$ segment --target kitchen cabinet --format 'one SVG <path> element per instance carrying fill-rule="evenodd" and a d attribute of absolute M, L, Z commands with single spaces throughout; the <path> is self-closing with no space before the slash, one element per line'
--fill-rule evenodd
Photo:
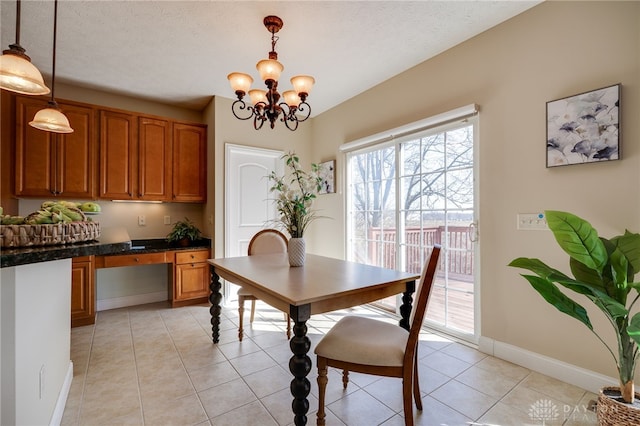
<path fill-rule="evenodd" d="M 74 132 L 69 134 L 57 134 L 36 129 L 28 125 L 38 111 L 47 106 L 47 101 L 40 98 L 16 96 L 15 123 L 15 196 L 46 197 L 57 196 L 69 198 L 81 198 L 90 199 L 95 197 L 96 144 L 94 132 L 95 123 L 94 110 L 86 106 L 65 102 L 59 102 L 59 106 L 67 117 Z"/>
<path fill-rule="evenodd" d="M 100 160 L 100 198 L 134 200 L 188 202 L 204 202 L 206 198 L 206 127 L 192 124 L 176 123 L 160 118 L 106 110 L 102 110 L 100 138 L 101 145 Z"/>
<path fill-rule="evenodd" d="M 209 299 L 210 270 L 207 260 L 210 256 L 210 249 L 198 249 L 200 250 L 177 251 L 175 255 L 174 280 L 172 288 L 173 293 L 171 299 L 173 307 L 196 303 L 205 302 Z"/>
<path fill-rule="evenodd" d="M 206 155 L 206 142 L 207 144 L 206 126 L 202 125 L 179 123 L 173 123 L 173 192 L 172 201 L 183 202 L 204 203 L 206 200 L 206 166 L 207 162 Z"/>
<path fill-rule="evenodd" d="M 94 256 L 77 257 L 72 259 L 71 308 L 71 327 L 74 327 L 94 324 L 95 320 L 95 297 L 94 289 L 95 269 Z"/>
<path fill-rule="evenodd" d="M 99 198 L 126 200 L 132 200 L 136 198 L 134 190 L 135 163 L 137 143 L 137 122 L 132 114 L 101 109 L 100 113 L 100 179 Z"/>
<path fill-rule="evenodd" d="M 170 127 L 170 121 L 145 117 L 139 117 L 138 121 L 139 137 L 138 162 L 138 200 L 171 201 L 172 167 L 172 149 Z"/>

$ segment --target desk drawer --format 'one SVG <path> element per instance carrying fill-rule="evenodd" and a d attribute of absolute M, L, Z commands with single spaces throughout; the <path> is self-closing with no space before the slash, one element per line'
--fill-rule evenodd
<path fill-rule="evenodd" d="M 106 268 L 113 267 L 129 266 L 153 264 L 167 263 L 171 263 L 171 260 L 167 260 L 166 252 L 160 252 L 156 253 L 145 253 L 126 255 L 104 256 L 103 259 L 104 264 L 99 266 Z"/>
<path fill-rule="evenodd" d="M 175 255 L 176 257 L 175 263 L 178 264 L 193 263 L 202 262 L 206 261 L 209 257 L 209 250 L 195 250 L 193 251 L 177 251 Z"/>

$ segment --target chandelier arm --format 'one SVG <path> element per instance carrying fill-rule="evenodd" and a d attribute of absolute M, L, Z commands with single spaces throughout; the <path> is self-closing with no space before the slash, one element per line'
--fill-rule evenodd
<path fill-rule="evenodd" d="M 294 131 L 297 129 L 299 122 L 295 117 L 295 116 L 292 118 L 288 117 L 284 116 L 281 121 L 282 121 L 286 124 L 285 125 L 289 130 Z"/>
<path fill-rule="evenodd" d="M 305 102 L 301 102 L 298 106 L 297 108 L 297 112 L 302 114 L 302 119 L 298 116 L 296 116 L 296 120 L 300 122 L 303 122 L 307 120 L 310 116 L 311 112 L 311 108 L 309 104 Z"/>
<path fill-rule="evenodd" d="M 266 120 L 265 116 L 256 114 L 255 116 L 254 114 L 254 129 L 256 130 L 260 130 Z"/>
<path fill-rule="evenodd" d="M 232 111 L 234 115 L 237 119 L 243 120 L 247 120 L 251 118 L 255 113 L 254 107 L 250 106 L 247 106 L 243 100 L 240 99 L 235 101 L 232 105 Z M 249 115 L 241 113 L 246 110 Z"/>

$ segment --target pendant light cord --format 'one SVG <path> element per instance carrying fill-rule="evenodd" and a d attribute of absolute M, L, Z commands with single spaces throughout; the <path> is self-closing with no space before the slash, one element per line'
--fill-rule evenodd
<path fill-rule="evenodd" d="M 54 0 L 54 15 L 53 38 L 53 48 L 52 71 L 52 77 L 51 98 L 51 102 L 55 102 L 54 98 L 55 84 L 55 80 L 56 58 L 56 50 L 57 28 L 57 20 L 58 0 Z"/>
<path fill-rule="evenodd" d="M 20 45 L 20 31 L 21 11 L 21 0 L 17 0 L 16 19 L 16 38 L 15 36 L 16 41 L 15 43 L 16 45 Z"/>

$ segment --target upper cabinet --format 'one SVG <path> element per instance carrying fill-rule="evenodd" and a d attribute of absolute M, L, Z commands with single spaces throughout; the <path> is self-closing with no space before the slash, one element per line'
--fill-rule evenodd
<path fill-rule="evenodd" d="M 59 106 L 68 118 L 75 132 L 68 134 L 57 134 L 36 129 L 28 125 L 36 113 L 47 106 L 47 101 L 38 98 L 18 96 L 16 100 L 15 173 L 15 196 L 51 197 L 56 196 L 74 198 L 95 198 L 95 150 L 96 146 L 94 110 L 89 107 L 59 101 Z"/>
<path fill-rule="evenodd" d="M 161 118 L 100 110 L 101 123 L 100 142 L 101 147 L 100 162 L 100 198 L 125 200 L 170 201 L 200 203 L 206 201 L 206 126 L 173 122 Z"/>
<path fill-rule="evenodd" d="M 137 143 L 137 122 L 131 114 L 101 110 L 100 115 L 100 185 L 98 197 L 102 198 L 124 200 L 132 200 L 137 198 L 134 185 L 136 151 Z"/>
<path fill-rule="evenodd" d="M 138 160 L 138 198 L 144 200 L 150 200 L 171 201 L 172 154 L 171 123 L 166 120 L 143 117 L 139 117 L 138 122 L 139 135 Z"/>
<path fill-rule="evenodd" d="M 173 123 L 173 193 L 172 200 L 179 202 L 206 202 L 206 126 L 202 126 L 182 123 Z"/>
<path fill-rule="evenodd" d="M 3 94 L 2 133 L 3 157 L 8 154 L 16 161 L 7 161 L 8 167 L 2 167 L 2 180 L 14 194 L 4 196 L 49 198 L 53 196 L 82 199 L 136 200 L 172 202 L 205 203 L 206 199 L 206 159 L 207 125 L 181 122 L 165 118 L 68 101 L 58 101 L 59 106 L 68 118 L 74 133 L 59 134 L 38 130 L 28 125 L 38 111 L 47 106 L 47 98 Z M 16 123 L 6 128 L 4 123 Z"/>

